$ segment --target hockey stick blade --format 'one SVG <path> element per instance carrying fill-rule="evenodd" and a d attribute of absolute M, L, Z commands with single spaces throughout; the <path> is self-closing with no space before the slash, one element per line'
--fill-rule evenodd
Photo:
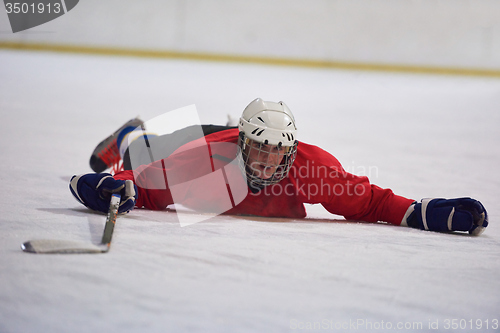
<path fill-rule="evenodd" d="M 44 239 L 38 240 L 33 240 L 25 242 L 21 245 L 21 249 L 25 252 L 35 253 L 54 254 L 69 254 L 92 253 L 103 253 L 108 251 L 108 246 L 103 244 L 98 245 L 94 245 L 94 244 L 75 241 L 54 240 Z"/>
<path fill-rule="evenodd" d="M 115 223 L 121 198 L 119 194 L 113 194 L 111 199 L 101 244 L 94 244 L 75 241 L 59 240 L 54 240 L 44 239 L 27 241 L 21 245 L 21 249 L 25 252 L 41 254 L 80 254 L 101 253 L 105 253 L 109 251 L 110 246 Z"/>

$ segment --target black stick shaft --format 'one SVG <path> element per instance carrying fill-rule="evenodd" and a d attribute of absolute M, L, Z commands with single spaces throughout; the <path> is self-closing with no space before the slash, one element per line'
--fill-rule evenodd
<path fill-rule="evenodd" d="M 109 248 L 111 242 L 114 228 L 116 220 L 118 214 L 118 210 L 121 198 L 120 194 L 112 194 L 110 205 L 105 226 L 102 239 L 102 244 L 106 244 Z"/>

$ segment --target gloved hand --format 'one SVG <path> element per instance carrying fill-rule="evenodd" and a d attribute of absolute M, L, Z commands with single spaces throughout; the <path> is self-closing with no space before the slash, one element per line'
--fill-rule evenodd
<path fill-rule="evenodd" d="M 137 197 L 137 188 L 131 180 L 115 180 L 110 174 L 104 173 L 100 173 L 98 174 L 88 174 L 73 176 L 70 181 L 70 188 L 71 192 L 80 203 L 91 209 L 105 213 L 108 212 L 110 202 L 111 194 L 116 193 L 121 193 L 121 200 L 118 212 L 121 213 L 128 212 L 134 208 Z"/>
<path fill-rule="evenodd" d="M 439 231 L 467 231 L 472 235 L 480 235 L 488 225 L 488 219 L 486 210 L 480 202 L 471 198 L 465 197 L 466 198 L 446 199 L 440 198 L 428 199 L 424 199 L 419 203 L 416 202 L 410 206 L 402 221 L 402 225 L 424 230 Z"/>

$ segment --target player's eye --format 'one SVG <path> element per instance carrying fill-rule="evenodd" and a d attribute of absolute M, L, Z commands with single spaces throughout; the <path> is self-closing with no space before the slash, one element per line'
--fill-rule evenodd
<path fill-rule="evenodd" d="M 251 146 L 255 148 L 260 149 L 262 148 L 262 143 L 257 142 L 253 142 L 252 141 Z"/>

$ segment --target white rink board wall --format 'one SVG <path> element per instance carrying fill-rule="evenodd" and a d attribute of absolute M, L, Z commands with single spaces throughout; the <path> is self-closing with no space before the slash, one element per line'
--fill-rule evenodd
<path fill-rule="evenodd" d="M 239 56 L 251 56 L 377 64 L 448 67 L 496 70 L 500 69 L 500 0 L 430 0 L 412 1 L 390 0 L 279 0 L 275 1 L 255 0 L 150 0 L 146 1 L 128 0 L 82 0 L 72 11 L 52 21 L 24 32 L 12 33 L 4 9 L 0 14 L 0 45 L 11 42 L 51 44 L 75 46 L 182 52 Z"/>

